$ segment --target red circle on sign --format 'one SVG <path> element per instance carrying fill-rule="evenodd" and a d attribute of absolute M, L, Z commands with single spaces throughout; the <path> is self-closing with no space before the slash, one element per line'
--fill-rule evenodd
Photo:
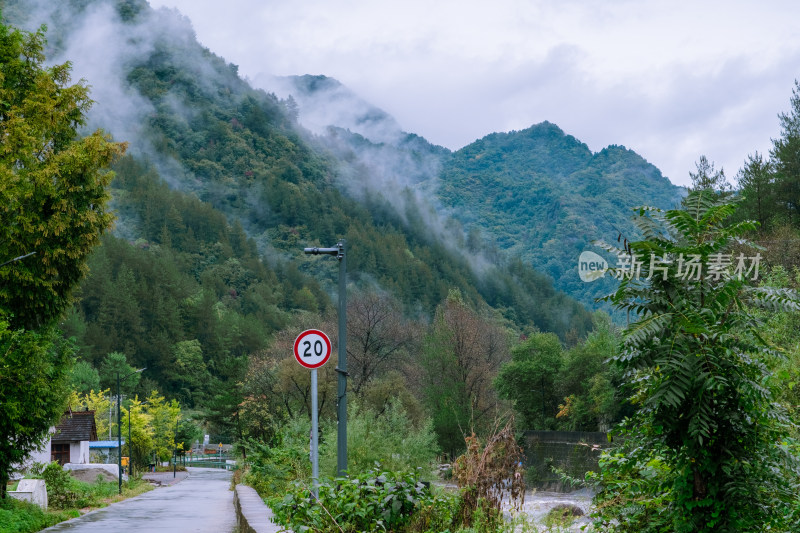
<path fill-rule="evenodd" d="M 302 332 L 296 339 L 294 345 L 294 355 L 299 364 L 307 368 L 312 369 L 318 368 L 324 365 L 330 357 L 332 349 L 330 340 L 324 332 L 312 329 Z"/>

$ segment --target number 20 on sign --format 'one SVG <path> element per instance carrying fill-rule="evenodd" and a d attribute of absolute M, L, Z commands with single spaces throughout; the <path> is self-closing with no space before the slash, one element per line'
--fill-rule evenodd
<path fill-rule="evenodd" d="M 299 364 L 310 369 L 315 369 L 325 365 L 331 354 L 331 342 L 327 335 L 321 331 L 312 329 L 302 332 L 296 339 L 294 345 L 294 355 Z"/>

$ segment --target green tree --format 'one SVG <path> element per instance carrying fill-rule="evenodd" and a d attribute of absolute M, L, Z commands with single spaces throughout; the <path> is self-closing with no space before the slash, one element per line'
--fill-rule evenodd
<path fill-rule="evenodd" d="M 778 382 L 770 371 L 779 355 L 761 339 L 759 322 L 744 304 L 800 310 L 796 296 L 787 290 L 751 287 L 753 272 L 739 270 L 739 259 L 732 255 L 732 246 L 741 235 L 756 228 L 752 221 L 725 225 L 736 207 L 714 193 L 702 190 L 690 192 L 682 209 L 663 212 L 653 208 L 640 208 L 638 223 L 646 239 L 630 243 L 630 253 L 642 260 L 643 271 L 638 278 L 621 268 L 616 271 L 622 278 L 618 290 L 608 298 L 616 306 L 640 317 L 625 331 L 622 353 L 613 359 L 626 371 L 637 411 L 627 425 L 626 455 L 613 463 L 623 470 L 639 464 L 639 473 L 621 485 L 637 500 L 637 506 L 612 491 L 600 494 L 604 516 L 618 521 L 616 529 L 624 531 L 729 531 L 798 530 L 789 525 L 799 486 L 795 462 L 785 447 L 790 424 L 776 397 Z M 648 502 L 658 502 L 654 514 L 647 515 Z M 611 246 L 604 245 L 607 250 L 624 253 Z M 753 264 L 742 255 L 748 269 Z M 690 263 L 702 265 L 697 270 Z"/>
<path fill-rule="evenodd" d="M 749 155 L 744 166 L 737 175 L 739 190 L 743 198 L 740 205 L 740 217 L 753 220 L 759 223 L 759 229 L 762 233 L 767 230 L 770 221 L 776 214 L 777 206 L 774 199 L 774 170 L 771 162 L 765 159 L 757 152 L 753 155 Z"/>
<path fill-rule="evenodd" d="M 96 389 L 80 395 L 74 388 L 70 396 L 69 405 L 72 409 L 77 410 L 87 409 L 95 412 L 95 421 L 97 429 L 97 435 L 102 440 L 107 438 L 110 440 L 116 433 L 116 402 L 112 402 L 112 397 L 109 389 L 102 390 Z"/>
<path fill-rule="evenodd" d="M 122 430 L 123 434 L 127 436 L 129 431 L 131 436 L 130 441 L 126 447 L 128 453 L 135 467 L 140 470 L 147 466 L 152 461 L 153 441 L 153 437 L 152 416 L 146 412 L 147 405 L 136 398 L 131 401 L 128 409 L 122 408 L 122 421 L 123 425 Z M 130 415 L 130 428 L 128 423 Z"/>
<path fill-rule="evenodd" d="M 800 82 L 796 81 L 790 100 L 790 110 L 779 115 L 781 130 L 781 136 L 773 141 L 773 146 L 771 153 L 775 168 L 775 179 L 778 198 L 780 203 L 785 207 L 788 220 L 795 227 L 800 226 Z"/>
<path fill-rule="evenodd" d="M 0 139 L 0 232 L 0 257 L 3 261 L 35 252 L 32 256 L 0 269 L 0 309 L 10 317 L 12 327 L 34 328 L 49 324 L 61 315 L 71 303 L 71 291 L 84 274 L 86 257 L 97 243 L 101 233 L 111 225 L 112 216 L 107 207 L 109 197 L 106 190 L 112 176 L 103 170 L 124 150 L 124 145 L 110 142 L 99 131 L 83 138 L 77 138 L 77 128 L 84 124 L 84 116 L 90 105 L 88 86 L 82 82 L 70 86 L 70 63 L 44 67 L 44 30 L 28 34 L 0 24 Z"/>
<path fill-rule="evenodd" d="M 79 361 L 74 364 L 71 373 L 71 388 L 81 394 L 87 394 L 93 391 L 100 391 L 100 379 L 98 371 L 89 363 L 84 361 Z"/>
<path fill-rule="evenodd" d="M 150 422 L 152 430 L 153 446 L 156 455 L 160 460 L 165 461 L 172 455 L 176 445 L 176 439 L 181 412 L 180 406 L 176 400 L 167 401 L 164 397 L 153 391 L 146 401 L 147 405 L 147 412 L 150 417 Z"/>
<path fill-rule="evenodd" d="M 495 385 L 501 397 L 511 400 L 515 409 L 519 414 L 523 429 L 553 429 L 559 402 L 562 398 L 556 381 L 562 368 L 562 346 L 557 336 L 551 333 L 537 333 L 511 349 L 512 360 L 502 366 L 495 381 Z"/>
<path fill-rule="evenodd" d="M 695 191 L 711 191 L 719 193 L 730 193 L 732 188 L 725 175 L 724 169 L 716 170 L 713 162 L 709 162 L 705 155 L 701 155 L 699 159 L 695 164 L 696 168 L 696 172 L 690 172 L 691 183 L 690 190 Z"/>
<path fill-rule="evenodd" d="M 557 427 L 564 430 L 606 431 L 617 421 L 623 407 L 623 403 L 619 388 L 622 379 L 621 372 L 615 367 L 606 363 L 619 353 L 620 335 L 607 316 L 598 312 L 595 316 L 595 330 L 582 342 L 565 352 L 561 371 L 556 379 L 564 402 L 557 416 L 559 420 Z"/>
<path fill-rule="evenodd" d="M 84 273 L 86 257 L 113 219 L 107 209 L 109 173 L 103 171 L 124 149 L 123 145 L 110 143 L 100 131 L 83 138 L 77 138 L 77 128 L 84 123 L 84 114 L 90 106 L 86 83 L 70 84 L 70 63 L 45 67 L 43 54 L 44 32 L 26 33 L 0 24 L 0 194 L 0 263 L 35 252 L 32 256 L 0 267 L 0 463 L 0 491 L 4 495 L 11 465 L 23 458 L 43 440 L 49 427 L 57 421 L 66 403 L 72 350 L 69 344 L 53 340 L 52 326 L 71 303 L 71 292 Z"/>
<path fill-rule="evenodd" d="M 54 331 L 36 332 L 10 329 L 8 321 L 0 316 L 0 415 L 0 496 L 5 497 L 7 482 L 13 465 L 24 460 L 29 453 L 39 447 L 45 438 L 49 427 L 54 424 L 64 412 L 68 395 L 69 368 L 73 355 L 72 347 L 64 341 L 56 342 Z"/>
<path fill-rule="evenodd" d="M 111 390 L 115 396 L 118 392 L 117 387 L 117 378 L 126 378 L 119 383 L 121 395 L 131 395 L 138 385 L 141 375 L 134 367 L 128 364 L 126 354 L 119 352 L 112 352 L 107 355 L 100 367 L 100 381 L 102 388 Z"/>
<path fill-rule="evenodd" d="M 173 389 L 184 404 L 193 407 L 204 398 L 204 390 L 211 377 L 205 364 L 201 345 L 198 340 L 194 339 L 189 341 L 181 341 L 176 344 L 173 351 L 174 357 L 169 379 L 173 385 Z"/>

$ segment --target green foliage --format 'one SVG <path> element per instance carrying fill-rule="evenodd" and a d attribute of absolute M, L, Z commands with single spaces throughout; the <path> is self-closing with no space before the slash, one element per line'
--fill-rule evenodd
<path fill-rule="evenodd" d="M 203 429 L 189 419 L 183 418 L 179 420 L 176 435 L 176 441 L 178 449 L 184 452 L 191 449 L 195 442 L 203 442 Z"/>
<path fill-rule="evenodd" d="M 269 502 L 279 523 L 297 532 L 323 532 L 406 531 L 405 527 L 425 508 L 425 513 L 430 517 L 432 505 L 440 505 L 448 509 L 450 502 L 443 498 L 436 499 L 429 488 L 418 480 L 413 473 L 402 474 L 388 471 L 372 470 L 359 477 L 338 478 L 320 484 L 318 499 L 314 498 L 306 484 L 297 484 L 283 498 L 277 497 Z"/>
<path fill-rule="evenodd" d="M 737 176 L 739 195 L 743 197 L 741 218 L 752 219 L 760 223 L 759 233 L 768 241 L 775 241 L 774 231 L 784 225 L 795 229 L 800 228 L 800 162 L 800 97 L 800 84 L 796 80 L 790 99 L 790 109 L 786 112 L 779 114 L 781 132 L 780 136 L 772 140 L 773 145 L 768 159 L 757 152 L 753 155 L 748 156 Z"/>
<path fill-rule="evenodd" d="M 85 361 L 77 361 L 73 366 L 70 378 L 70 385 L 71 389 L 76 391 L 81 394 L 87 394 L 92 391 L 100 391 L 100 377 L 98 371 L 89 363 Z"/>
<path fill-rule="evenodd" d="M 383 468 L 393 471 L 417 471 L 424 479 L 429 477 L 439 449 L 431 420 L 424 420 L 417 427 L 413 424 L 399 401 L 392 400 L 379 412 L 354 402 L 348 405 L 348 473 L 353 476 L 359 476 L 380 464 Z M 320 473 L 333 475 L 336 471 L 337 460 L 336 439 L 336 421 L 330 421 L 323 424 L 324 443 L 320 448 Z"/>
<path fill-rule="evenodd" d="M 130 395 L 137 385 L 141 377 L 141 373 L 136 372 L 137 369 L 128 364 L 126 354 L 118 352 L 112 352 L 107 354 L 100 366 L 100 379 L 102 388 L 112 390 L 116 396 L 117 390 L 117 379 L 127 378 L 123 381 L 120 381 L 119 386 L 122 394 L 126 395 Z"/>
<path fill-rule="evenodd" d="M 5 483 L 8 478 L 12 464 L 19 463 L 45 439 L 50 426 L 55 424 L 63 413 L 68 392 L 69 369 L 73 359 L 73 349 L 70 344 L 57 338 L 55 332 L 46 330 L 39 332 L 10 329 L 8 322 L 0 314 L 0 403 L 3 407 L 0 411 L 0 493 L 5 493 Z"/>
<path fill-rule="evenodd" d="M 625 482 L 638 480 L 650 461 L 657 458 L 669 474 L 641 485 L 647 499 L 666 493 L 663 521 L 674 531 L 793 530 L 792 514 L 800 481 L 795 459 L 790 452 L 789 430 L 792 426 L 782 406 L 776 402 L 778 383 L 770 370 L 780 358 L 777 352 L 761 338 L 761 323 L 744 304 L 775 309 L 800 309 L 796 296 L 790 290 L 749 287 L 747 278 L 728 272 L 716 276 L 704 269 L 696 278 L 680 272 L 682 260 L 696 255 L 704 266 L 720 254 L 729 254 L 734 240 L 755 227 L 752 223 L 724 224 L 736 208 L 714 193 L 700 191 L 690 193 L 682 210 L 664 211 L 641 208 L 638 222 L 647 239 L 628 244 L 630 253 L 645 257 L 652 253 L 660 262 L 658 271 L 650 272 L 651 262 L 645 261 L 641 278 L 623 277 L 618 290 L 608 300 L 640 317 L 625 332 L 623 352 L 613 360 L 624 369 L 638 410 L 628 426 L 629 449 L 635 450 L 630 467 L 634 475 L 622 482 L 622 491 L 599 497 L 611 503 L 603 515 L 623 519 L 620 509 L 637 502 L 624 497 Z M 611 467 L 621 461 L 607 461 Z"/>
<path fill-rule="evenodd" d="M 558 337 L 551 333 L 535 333 L 511 350 L 512 360 L 502 366 L 495 381 L 500 396 L 512 401 L 521 417 L 520 422 L 525 429 L 553 429 L 558 403 L 561 397 L 557 388 L 557 379 L 563 363 L 562 347 Z"/>
<path fill-rule="evenodd" d="M 709 162 L 706 156 L 703 154 L 695 164 L 696 168 L 696 172 L 690 172 L 689 175 L 692 183 L 690 187 L 690 191 L 704 191 L 708 193 L 725 194 L 729 194 L 732 188 L 725 176 L 723 169 L 715 170 L 715 166 L 713 162 Z"/>
<path fill-rule="evenodd" d="M 178 398 L 187 406 L 193 407 L 203 399 L 205 385 L 211 378 L 203 358 L 202 348 L 198 340 L 194 339 L 189 341 L 181 341 L 176 344 L 174 350 L 174 362 L 170 381 L 175 384 L 172 389 L 177 391 Z"/>
<path fill-rule="evenodd" d="M 580 281 L 575 268 L 579 256 L 593 240 L 605 235 L 622 233 L 630 240 L 637 230 L 628 220 L 628 209 L 645 203 L 667 209 L 676 206 L 682 193 L 654 167 L 634 152 L 621 146 L 610 146 L 594 154 L 587 146 L 551 123 L 545 122 L 523 130 L 488 135 L 454 153 L 443 165 L 437 197 L 451 209 L 469 233 L 482 234 L 502 251 L 521 258 L 524 264 L 553 279 L 555 288 L 568 294 L 590 308 L 596 308 L 595 299 L 613 290 L 613 280 L 608 279 L 587 283 Z M 557 324 L 558 310 L 569 304 L 557 300 L 556 294 L 541 294 L 536 300 L 541 307 L 537 310 L 535 323 L 541 331 L 553 331 L 565 339 Z M 498 254 L 483 246 L 478 249 L 491 257 Z"/>
<path fill-rule="evenodd" d="M 80 494 L 75 490 L 77 487 L 77 481 L 70 475 L 69 471 L 64 470 L 61 465 L 56 462 L 51 462 L 45 466 L 41 473 L 41 478 L 45 480 L 48 498 L 48 504 L 57 509 L 64 509 L 76 507 Z"/>
<path fill-rule="evenodd" d="M 84 115 L 91 104 L 86 83 L 70 84 L 70 63 L 45 67 L 43 30 L 28 34 L 0 24 L 0 132 L 3 142 L 0 146 L 0 257 L 3 262 L 35 251 L 33 256 L 0 268 L 0 309 L 18 327 L 34 328 L 50 324 L 61 316 L 71 303 L 71 292 L 85 273 L 85 261 L 103 231 L 110 226 L 113 217 L 107 208 L 108 195 L 106 190 L 112 175 L 102 170 L 122 153 L 124 145 L 108 142 L 100 131 L 83 138 L 77 138 L 77 129 L 84 124 Z"/>
<path fill-rule="evenodd" d="M 110 414 L 112 407 L 115 409 L 117 403 L 112 404 L 112 398 L 110 389 L 103 390 L 94 390 L 81 394 L 77 390 L 73 389 L 70 395 L 69 402 L 69 407 L 74 410 L 88 410 L 95 411 L 95 421 L 97 430 L 98 438 L 102 439 L 111 438 L 112 435 L 116 435 L 117 428 L 116 417 L 110 420 Z"/>
<path fill-rule="evenodd" d="M 141 471 L 153 461 L 154 439 L 154 429 L 152 423 L 152 417 L 146 410 L 147 405 L 137 399 L 131 401 L 128 409 L 123 408 L 124 414 L 122 421 L 123 425 L 122 430 L 126 436 L 130 432 L 130 442 L 127 443 L 126 448 L 134 467 Z"/>
<path fill-rule="evenodd" d="M 104 500 L 118 495 L 119 486 L 117 480 L 103 481 L 99 475 L 97 481 L 90 483 L 81 481 L 73 477 L 68 470 L 64 470 L 58 463 L 52 462 L 45 465 L 34 465 L 31 475 L 45 480 L 48 497 L 48 505 L 56 509 L 83 509 L 89 507 L 96 507 L 102 505 Z M 140 480 L 125 482 L 124 486 L 126 490 L 142 483 Z"/>
<path fill-rule="evenodd" d="M 34 533 L 51 526 L 79 515 L 77 511 L 70 513 L 59 511 L 44 511 L 38 505 L 10 498 L 0 499 L 0 533 Z"/>
<path fill-rule="evenodd" d="M 265 499 L 283 496 L 288 492 L 292 483 L 298 480 L 308 480 L 311 475 L 311 466 L 309 458 L 309 445 L 310 423 L 306 420 L 298 418 L 291 420 L 281 428 L 274 442 L 270 445 L 254 440 L 248 440 L 246 444 L 248 468 L 244 477 L 244 482 L 256 490 Z"/>
<path fill-rule="evenodd" d="M 620 338 L 608 315 L 598 311 L 595 317 L 595 329 L 584 341 L 565 351 L 558 338 L 554 334 L 536 333 L 511 349 L 512 360 L 502 366 L 495 381 L 495 385 L 501 397 L 512 401 L 522 429 L 552 429 L 572 431 L 605 431 L 625 412 L 620 392 L 621 374 L 615 367 L 607 365 L 607 361 L 617 355 Z"/>
<path fill-rule="evenodd" d="M 774 140 L 771 154 L 775 171 L 775 185 L 776 201 L 774 205 L 777 209 L 776 215 L 783 215 L 790 224 L 796 228 L 800 226 L 800 82 L 796 81 L 790 100 L 790 110 L 779 115 L 781 130 L 781 136 Z"/>
<path fill-rule="evenodd" d="M 0 25 L 0 153 L 0 257 L 3 262 L 34 252 L 32 256 L 0 267 L 0 403 L 3 407 L 0 417 L 0 493 L 5 494 L 5 483 L 12 463 L 20 461 L 42 441 L 50 425 L 55 423 L 63 410 L 73 350 L 67 341 L 54 342 L 53 325 L 71 303 L 71 292 L 84 273 L 86 257 L 112 219 L 107 209 L 107 186 L 112 176 L 102 170 L 124 151 L 124 146 L 107 141 L 99 131 L 79 140 L 77 131 L 90 104 L 86 83 L 71 84 L 69 63 L 44 67 L 44 32 L 26 33 Z"/>
<path fill-rule="evenodd" d="M 147 413 L 150 418 L 149 421 L 152 428 L 153 450 L 157 458 L 162 461 L 168 460 L 172 455 L 176 447 L 176 435 L 179 423 L 181 410 L 177 400 L 167 400 L 155 391 L 153 391 L 146 401 L 147 405 Z"/>

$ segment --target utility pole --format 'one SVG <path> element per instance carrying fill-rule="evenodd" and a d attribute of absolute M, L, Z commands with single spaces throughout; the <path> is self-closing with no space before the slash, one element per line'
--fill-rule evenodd
<path fill-rule="evenodd" d="M 334 255 L 339 261 L 338 298 L 338 361 L 335 369 L 338 375 L 337 430 L 337 476 L 346 476 L 347 468 L 347 403 L 346 399 L 347 375 L 346 328 L 346 242 L 342 238 L 335 247 L 327 248 L 304 248 L 304 253 L 311 255 Z"/>
<path fill-rule="evenodd" d="M 122 381 L 135 374 L 146 370 L 147 367 L 134 371 L 121 378 L 119 372 L 116 373 L 117 377 L 117 411 L 118 433 L 118 489 L 120 496 L 122 492 L 121 484 L 122 486 L 122 470 L 121 459 L 122 455 L 121 434 L 121 424 L 120 401 L 121 392 L 120 385 Z M 130 456 L 129 461 L 130 463 Z"/>

